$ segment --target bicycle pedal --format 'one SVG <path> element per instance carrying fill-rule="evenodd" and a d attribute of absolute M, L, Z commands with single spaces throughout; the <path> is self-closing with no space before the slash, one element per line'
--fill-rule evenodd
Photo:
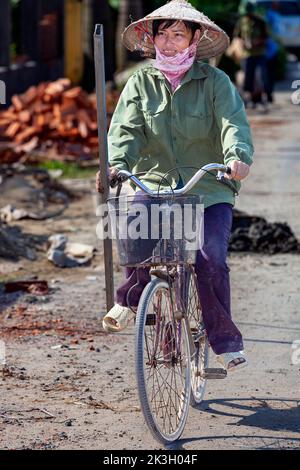
<path fill-rule="evenodd" d="M 155 325 L 156 323 L 156 315 L 154 314 L 148 314 L 146 318 L 146 325 L 148 326 Z"/>
<path fill-rule="evenodd" d="M 223 379 L 227 377 L 227 372 L 225 369 L 221 368 L 207 368 L 200 374 L 203 379 Z"/>

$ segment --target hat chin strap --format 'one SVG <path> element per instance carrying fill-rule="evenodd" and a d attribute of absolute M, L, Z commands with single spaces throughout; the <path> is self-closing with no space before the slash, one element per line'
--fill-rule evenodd
<path fill-rule="evenodd" d="M 204 30 L 204 31 L 200 39 L 199 38 L 199 43 L 204 39 L 206 39 L 210 41 L 210 42 L 214 42 L 212 41 L 214 40 L 207 35 L 210 31 L 211 30 L 208 29 Z"/>

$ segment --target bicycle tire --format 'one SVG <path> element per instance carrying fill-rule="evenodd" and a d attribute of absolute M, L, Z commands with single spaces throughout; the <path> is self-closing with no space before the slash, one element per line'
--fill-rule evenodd
<path fill-rule="evenodd" d="M 194 342 L 195 346 L 195 355 L 193 359 L 191 359 L 191 390 L 190 403 L 192 407 L 196 407 L 203 401 L 207 380 L 201 376 L 203 375 L 204 369 L 208 368 L 209 362 L 209 346 L 203 323 L 202 310 L 197 285 L 197 279 L 194 270 L 190 270 L 188 278 L 187 295 L 187 313 L 189 320 L 191 329 L 193 333 L 193 337 L 196 338 Z"/>
<path fill-rule="evenodd" d="M 166 444 L 173 442 L 180 437 L 184 429 L 189 410 L 191 388 L 190 377 L 190 351 L 186 325 L 184 319 L 174 320 L 176 327 L 170 334 L 172 321 L 166 317 L 170 314 L 168 305 L 164 313 L 162 307 L 157 307 L 154 315 L 155 297 L 162 306 L 163 302 L 158 298 L 164 296 L 167 303 L 171 297 L 168 283 L 159 279 L 154 279 L 146 286 L 140 299 L 136 321 L 136 373 L 138 390 L 141 407 L 146 423 L 154 438 L 161 443 Z M 175 390 L 180 379 L 179 368 L 183 371 L 183 381 L 180 396 Z M 152 354 L 150 358 L 150 331 L 147 326 L 156 326 L 152 330 L 152 340 L 153 348 Z M 163 380 L 165 373 L 167 378 L 171 374 L 171 384 Z M 147 325 L 150 317 L 155 325 Z M 151 391 L 149 381 L 153 381 L 153 386 Z M 164 399 L 173 392 L 172 398 Z M 178 357 L 182 358 L 181 362 L 177 363 Z M 157 378 L 158 396 L 155 382 Z M 182 348 L 178 355 L 178 347 Z M 179 337 L 182 344 L 178 345 Z M 162 383 L 160 388 L 159 379 Z M 172 362 L 170 359 L 172 353 Z"/>

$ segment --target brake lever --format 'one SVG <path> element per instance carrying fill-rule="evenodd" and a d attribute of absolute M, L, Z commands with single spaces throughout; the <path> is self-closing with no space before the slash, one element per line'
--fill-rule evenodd
<path fill-rule="evenodd" d="M 115 188 L 125 182 L 130 177 L 123 175 L 118 174 L 114 176 L 113 176 L 111 180 L 110 181 L 110 186 L 111 188 Z"/>
<path fill-rule="evenodd" d="M 217 179 L 219 180 L 223 180 L 225 178 L 225 174 L 231 175 L 232 171 L 230 167 L 226 167 L 225 173 L 224 171 L 218 171 L 217 174 Z"/>
<path fill-rule="evenodd" d="M 230 167 L 227 167 L 225 172 L 221 171 L 218 171 L 217 178 L 220 182 L 228 186 L 232 190 L 235 195 L 236 196 L 240 195 L 239 194 L 236 188 L 230 179 L 226 178 L 225 177 L 225 173 L 229 175 L 233 174 L 232 173 L 232 171 Z"/>
<path fill-rule="evenodd" d="M 116 176 L 113 176 L 110 180 L 109 184 L 112 189 L 118 186 L 120 183 L 118 175 L 114 175 Z"/>

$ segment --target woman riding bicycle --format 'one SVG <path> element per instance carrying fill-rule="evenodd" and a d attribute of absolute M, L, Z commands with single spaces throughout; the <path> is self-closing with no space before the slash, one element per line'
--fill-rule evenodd
<path fill-rule="evenodd" d="M 193 194 L 204 195 L 204 248 L 198 251 L 195 267 L 205 327 L 210 345 L 220 361 L 227 370 L 234 370 L 246 365 L 241 334 L 231 318 L 229 269 L 226 262 L 235 196 L 232 187 L 239 189 L 241 180 L 248 176 L 253 154 L 252 138 L 243 103 L 236 89 L 224 72 L 201 61 L 221 54 L 228 46 L 228 37 L 224 31 L 184 0 L 173 0 L 144 18 L 131 24 L 123 33 L 123 43 L 129 50 L 139 50 L 149 57 L 155 58 L 154 62 L 133 74 L 125 86 L 112 119 L 108 136 L 109 150 L 110 178 L 120 170 L 126 170 L 133 173 L 145 172 L 141 179 L 150 189 L 156 189 L 161 181 L 162 188 L 183 187 L 200 168 L 209 163 L 223 163 L 231 168 L 230 185 L 220 183 L 209 173 L 194 187 Z M 117 332 L 125 328 L 132 317 L 132 312 L 127 303 L 127 293 L 131 288 L 131 304 L 136 308 L 143 290 L 150 280 L 149 268 L 126 268 L 126 280 L 117 290 L 115 306 L 103 317 L 103 326 L 106 331 Z M 175 167 L 180 169 L 169 173 L 166 179 L 159 178 Z M 96 185 L 101 192 L 99 173 Z"/>

